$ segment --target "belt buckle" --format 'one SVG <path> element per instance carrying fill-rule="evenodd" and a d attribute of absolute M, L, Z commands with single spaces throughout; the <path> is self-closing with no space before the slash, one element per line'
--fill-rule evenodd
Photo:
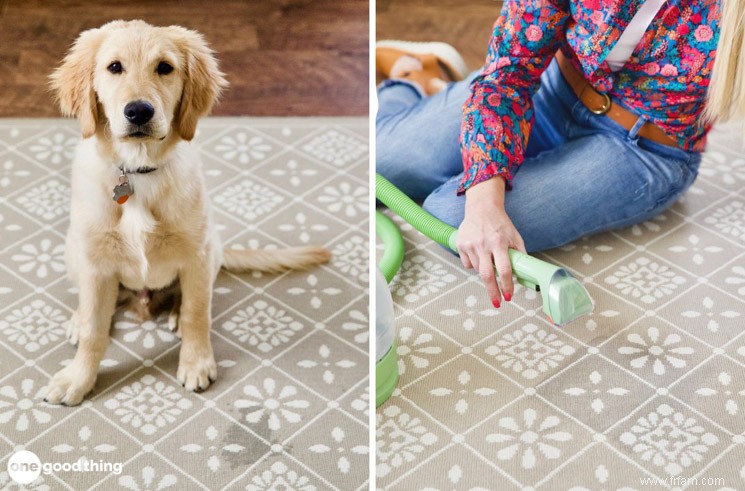
<path fill-rule="evenodd" d="M 604 103 L 602 107 L 598 109 L 588 108 L 593 114 L 598 115 L 604 115 L 610 111 L 612 103 L 610 97 L 606 92 L 601 94 L 604 98 Z"/>

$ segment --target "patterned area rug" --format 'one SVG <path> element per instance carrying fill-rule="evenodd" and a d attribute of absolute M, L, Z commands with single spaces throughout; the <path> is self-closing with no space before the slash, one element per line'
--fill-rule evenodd
<path fill-rule="evenodd" d="M 539 256 L 568 268 L 585 283 L 595 302 L 595 313 L 559 330 L 546 322 L 537 293 L 521 288 L 511 303 L 498 310 L 492 308 L 478 279 L 464 271 L 458 259 L 404 225 L 407 254 L 403 268 L 390 285 L 395 302 L 401 380 L 393 396 L 377 410 L 377 485 L 386 489 L 598 490 L 603 489 L 745 489 L 745 166 L 744 129 L 731 127 L 716 129 L 695 185 L 671 210 L 644 224 L 582 240 Z"/>
<path fill-rule="evenodd" d="M 76 122 L 59 120 L 0 120 L 0 400 L 0 490 L 14 486 L 5 470 L 10 456 L 19 449 L 31 450 L 45 463 L 122 464 L 121 473 L 60 471 L 42 475 L 28 487 L 36 490 L 63 489 L 244 489 L 367 490 L 368 464 L 368 128 L 367 118 L 215 119 L 203 120 L 196 140 L 202 152 L 208 186 L 224 244 L 238 248 L 273 247 L 319 243 L 333 250 L 334 262 L 309 272 L 273 276 L 220 274 L 214 291 L 212 340 L 219 369 L 219 380 L 202 394 L 186 393 L 175 379 L 179 341 L 168 331 L 166 317 L 140 324 L 127 312 L 118 311 L 112 331 L 113 341 L 105 357 L 94 393 L 80 407 L 70 408 L 43 404 L 39 393 L 53 373 L 70 361 L 76 349 L 65 341 L 64 324 L 78 300 L 65 277 L 63 254 L 69 199 L 69 164 L 78 135 Z"/>

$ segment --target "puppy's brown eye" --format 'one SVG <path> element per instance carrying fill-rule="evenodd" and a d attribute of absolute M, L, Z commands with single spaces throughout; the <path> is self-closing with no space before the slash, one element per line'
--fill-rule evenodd
<path fill-rule="evenodd" d="M 173 70 L 173 66 L 166 62 L 160 62 L 156 68 L 156 72 L 160 75 L 166 75 L 172 72 Z"/>
<path fill-rule="evenodd" d="M 113 74 L 120 74 L 123 70 L 121 63 L 117 61 L 115 61 L 110 64 L 107 68 L 107 70 Z"/>

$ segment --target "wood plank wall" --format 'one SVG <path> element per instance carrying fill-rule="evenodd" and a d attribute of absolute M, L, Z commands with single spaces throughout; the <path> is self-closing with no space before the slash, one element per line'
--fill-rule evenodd
<path fill-rule="evenodd" d="M 231 86 L 213 114 L 220 115 L 252 115 L 259 116 L 368 115 L 368 71 L 369 5 L 367 0 L 217 0 L 213 1 L 183 0 L 88 1 L 84 0 L 0 0 L 0 117 L 53 117 L 59 115 L 46 88 L 46 79 L 81 30 L 99 26 L 110 20 L 140 18 L 157 25 L 176 24 L 201 31 L 218 54 Z"/>

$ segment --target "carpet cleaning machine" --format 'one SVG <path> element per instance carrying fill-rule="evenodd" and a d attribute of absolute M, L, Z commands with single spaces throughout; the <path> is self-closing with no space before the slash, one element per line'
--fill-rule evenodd
<path fill-rule="evenodd" d="M 404 255 L 404 242 L 396 225 L 385 215 L 376 210 L 376 233 L 383 243 L 384 251 L 376 272 L 376 407 L 388 399 L 395 388 L 399 377 L 395 337 L 393 302 L 388 283 L 394 278 L 402 263 Z M 519 283 L 540 293 L 542 298 L 543 310 L 551 323 L 561 327 L 593 311 L 594 303 L 582 284 L 565 269 L 510 248 L 509 255 L 513 272 Z M 376 179 L 376 198 L 420 232 L 431 239 L 457 253 L 457 230 L 439 220 L 424 210 L 378 173 Z"/>

